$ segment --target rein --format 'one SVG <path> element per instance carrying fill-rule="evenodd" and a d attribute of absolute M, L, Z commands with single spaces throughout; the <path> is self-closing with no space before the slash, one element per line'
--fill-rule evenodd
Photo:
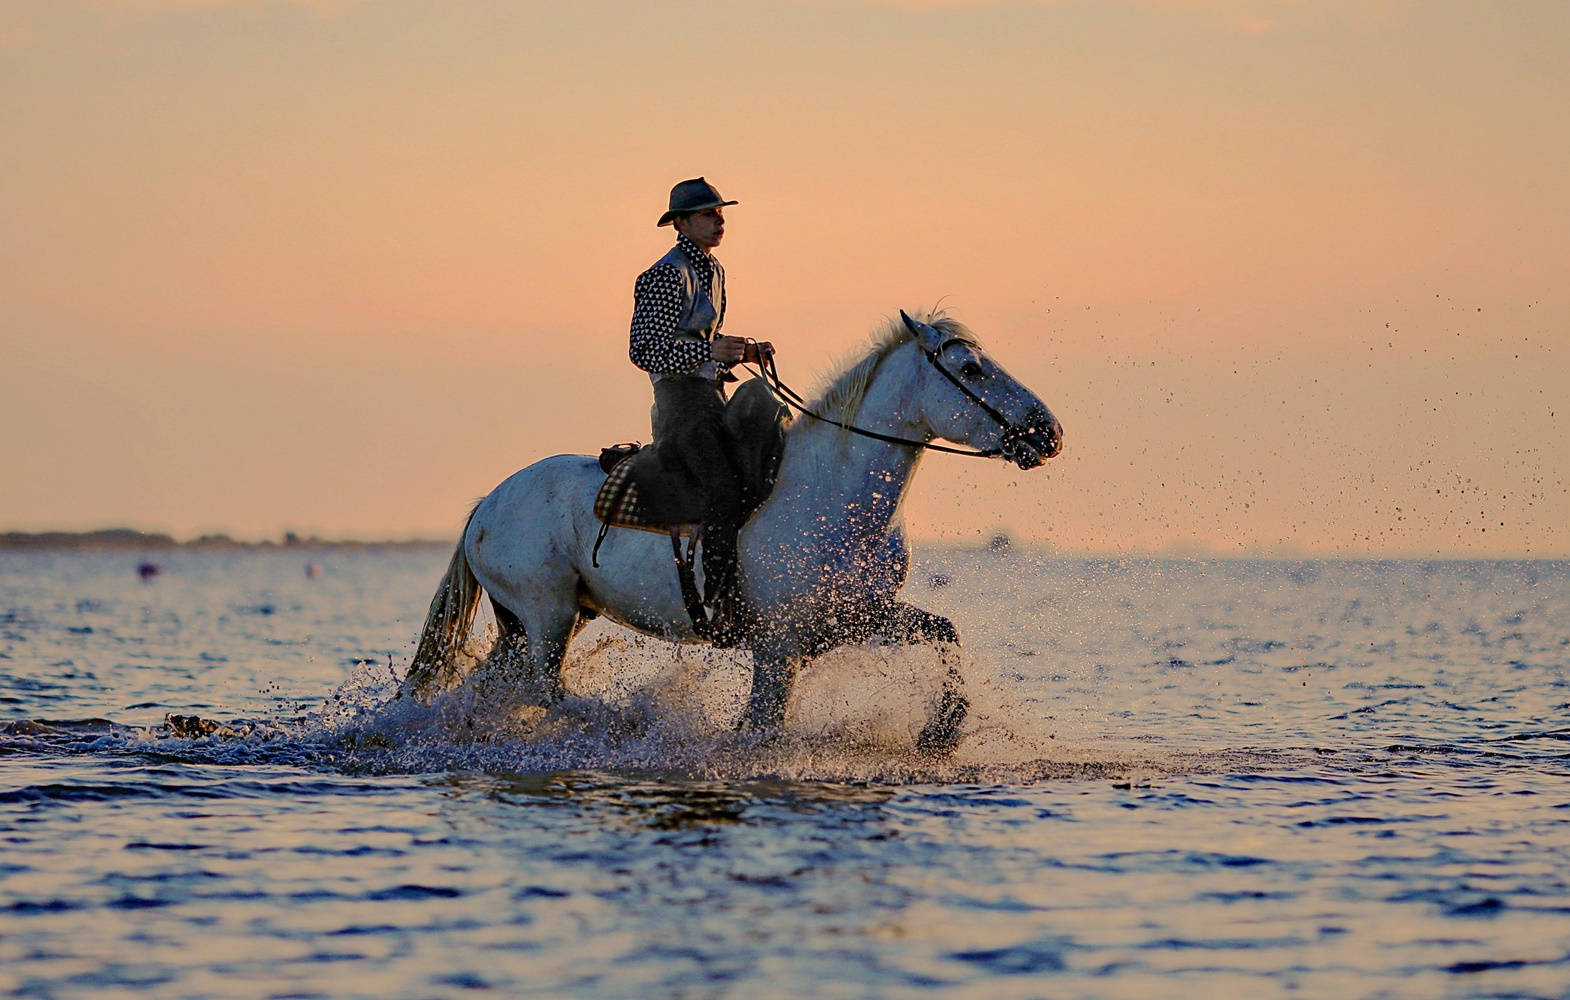
<path fill-rule="evenodd" d="M 823 416 L 811 410 L 806 400 L 782 381 L 771 355 L 758 363 L 761 372 L 753 371 L 775 388 L 780 398 L 797 411 L 816 420 L 836 426 L 852 433 L 888 443 L 968 457 L 989 458 L 1004 455 L 1004 447 L 981 450 L 970 450 L 888 435 L 862 428 Z M 995 408 L 966 386 L 941 364 L 938 357 L 949 345 L 970 343 L 959 338 L 953 338 L 940 344 L 936 351 L 922 350 L 923 356 L 950 382 L 994 420 L 1004 431 L 1003 439 L 1006 443 L 1024 433 Z"/>

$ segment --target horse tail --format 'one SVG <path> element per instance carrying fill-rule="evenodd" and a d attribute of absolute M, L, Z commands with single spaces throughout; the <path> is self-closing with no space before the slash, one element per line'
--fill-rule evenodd
<path fill-rule="evenodd" d="M 469 564 L 465 550 L 468 527 L 479 505 L 478 501 L 467 517 L 449 566 L 433 597 L 416 652 L 404 679 L 401 690 L 424 700 L 457 680 L 458 658 L 471 630 L 483 590 Z"/>

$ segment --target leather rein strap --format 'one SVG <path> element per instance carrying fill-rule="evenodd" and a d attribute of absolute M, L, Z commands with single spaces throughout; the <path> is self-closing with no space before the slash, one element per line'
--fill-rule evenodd
<path fill-rule="evenodd" d="M 888 435 L 858 427 L 823 416 L 811 410 L 807 402 L 780 379 L 772 356 L 758 363 L 765 381 L 776 389 L 780 398 L 803 415 L 841 428 L 852 433 L 889 443 L 969 457 L 988 458 L 1000 456 L 1004 451 L 1002 447 L 983 450 L 970 450 Z M 922 354 L 943 376 L 1003 428 L 1005 440 L 1024 434 L 1000 412 L 959 380 L 939 361 L 939 357 L 946 348 L 956 343 L 974 347 L 971 342 L 960 338 L 952 338 L 941 343 L 935 352 L 922 349 Z"/>

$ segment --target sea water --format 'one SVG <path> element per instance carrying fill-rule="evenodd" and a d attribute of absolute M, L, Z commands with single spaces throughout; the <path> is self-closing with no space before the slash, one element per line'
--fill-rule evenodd
<path fill-rule="evenodd" d="M 0 554 L 0 994 L 33 997 L 443 997 L 488 990 L 507 996 L 704 997 L 1570 996 L 1570 563 L 1099 560 L 933 547 L 917 551 L 906 599 L 953 619 L 966 639 L 962 653 L 870 645 L 837 651 L 803 671 L 782 732 L 765 741 L 734 732 L 748 677 L 739 655 L 643 639 L 597 621 L 580 636 L 565 671 L 572 698 L 543 717 L 497 682 L 464 684 L 427 706 L 391 698 L 448 553 L 436 550 Z M 942 673 L 956 656 L 972 709 L 955 752 L 935 759 L 911 749 Z"/>

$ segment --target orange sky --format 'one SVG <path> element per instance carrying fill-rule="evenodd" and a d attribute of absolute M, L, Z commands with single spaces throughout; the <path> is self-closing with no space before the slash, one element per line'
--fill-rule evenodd
<path fill-rule="evenodd" d="M 1570 73 L 1562 56 L 1570 5 L 1552 2 L 1085 0 L 528 4 L 407 0 L 0 0 L 0 517 L 0 531 L 110 526 L 271 538 L 284 530 L 354 537 L 454 535 L 470 500 L 536 457 L 647 435 L 648 382 L 624 357 L 632 279 L 669 241 L 654 225 L 671 182 L 702 173 L 737 200 L 722 253 L 731 280 L 728 331 L 775 341 L 786 378 L 803 386 L 893 310 L 944 301 L 1066 424 L 1068 452 L 1033 474 L 936 455 L 925 463 L 908 514 L 918 536 L 968 539 L 1003 528 L 1072 550 L 1569 555 L 1570 253 Z"/>

